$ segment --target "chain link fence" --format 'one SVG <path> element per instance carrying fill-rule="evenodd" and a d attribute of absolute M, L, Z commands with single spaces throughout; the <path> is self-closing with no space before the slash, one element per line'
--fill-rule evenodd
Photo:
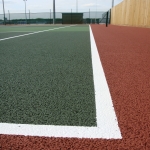
<path fill-rule="evenodd" d="M 2 14 L 0 14 L 0 24 L 32 24 L 53 24 L 53 12 L 49 12 L 31 13 L 30 11 L 25 14 L 26 13 L 6 13 L 5 16 L 5 23 L 4 20 L 4 15 Z M 100 20 L 104 17 L 103 16 L 106 12 L 99 11 L 95 12 L 94 11 L 90 11 L 88 12 L 81 12 L 79 13 L 83 13 L 83 18 L 82 23 L 85 24 L 98 24 L 100 21 L 101 20 L 101 23 L 105 23 L 106 21 L 106 19 Z M 55 23 L 58 24 L 62 24 L 62 13 L 65 13 L 63 12 L 56 12 L 55 15 Z M 67 13 L 72 13 L 71 11 L 69 12 L 64 12 Z"/>

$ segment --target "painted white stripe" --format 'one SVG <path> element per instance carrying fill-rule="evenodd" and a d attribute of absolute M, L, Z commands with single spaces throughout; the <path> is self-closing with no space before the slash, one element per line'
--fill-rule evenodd
<path fill-rule="evenodd" d="M 23 32 L 21 33 L 26 32 L 36 32 L 34 31 L 8 31 L 4 32 L 0 32 L 1 33 L 10 33 L 19 32 Z"/>
<path fill-rule="evenodd" d="M 18 124 L 0 123 L 0 134 L 24 135 L 35 136 L 56 137 L 64 137 L 73 138 L 71 137 L 80 138 L 93 138 L 114 139 L 120 139 L 122 138 L 115 113 L 113 106 L 112 101 L 107 83 L 100 59 L 91 28 L 90 27 L 91 48 L 92 60 L 93 70 L 93 74 L 95 93 L 96 108 L 97 122 L 97 127 L 88 127 L 68 126 L 64 126 L 44 125 L 36 125 L 22 124 Z"/>
<path fill-rule="evenodd" d="M 108 86 L 105 76 L 101 61 L 99 56 L 97 47 L 95 41 L 92 31 L 91 27 L 90 28 L 91 49 L 92 61 L 93 70 L 93 74 L 95 93 L 96 110 L 97 120 L 97 127 L 101 128 L 105 128 L 105 132 L 107 133 L 110 132 L 109 135 L 111 132 L 111 135 L 116 134 L 117 137 L 118 135 L 118 138 L 121 138 L 121 134 L 118 125 L 117 117 L 116 116 L 113 105 L 112 100 Z"/>
<path fill-rule="evenodd" d="M 3 41 L 9 39 L 18 38 L 16 37 L 21 37 L 34 34 L 40 33 L 48 31 L 55 30 L 59 29 L 64 28 L 75 26 L 77 25 L 69 25 L 71 26 L 67 26 L 55 28 L 46 30 L 39 31 L 31 33 L 20 35 L 6 38 L 2 39 L 0 39 L 0 41 Z"/>
<path fill-rule="evenodd" d="M 110 131 L 109 128 L 106 130 L 102 127 L 86 127 L 68 126 L 64 126 L 40 125 L 36 125 L 18 124 L 13 124 L 1 123 L 0 126 L 0 134 L 20 135 L 31 136 L 36 136 L 53 137 L 64 137 L 73 138 L 71 137 L 80 138 L 100 138 L 111 139 L 111 138 L 115 139 L 122 138 L 119 136 L 118 138 L 116 131 L 113 131 L 113 135 Z"/>

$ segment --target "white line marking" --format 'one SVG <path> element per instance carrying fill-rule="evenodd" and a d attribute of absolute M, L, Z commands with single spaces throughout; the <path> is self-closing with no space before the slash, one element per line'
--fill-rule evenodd
<path fill-rule="evenodd" d="M 108 133 L 112 135 L 117 134 L 114 136 L 117 136 L 119 138 L 121 138 L 121 134 L 118 125 L 117 117 L 116 116 L 113 105 L 112 100 L 107 82 L 105 76 L 101 61 L 99 55 L 98 51 L 94 38 L 91 27 L 90 28 L 91 47 L 92 62 L 93 70 L 93 74 L 95 93 L 96 108 L 97 122 L 97 127 L 101 128 L 105 128 L 106 135 Z"/>
<path fill-rule="evenodd" d="M 60 27 L 46 30 L 39 31 L 31 33 L 20 35 L 6 38 L 2 39 L 0 39 L 0 41 L 5 41 L 3 40 L 11 39 L 19 37 L 21 37 L 34 34 L 40 33 L 48 31 L 55 30 L 63 28 L 71 27 L 72 26 L 77 26 L 75 25 L 69 25 L 71 26 Z"/>
<path fill-rule="evenodd" d="M 8 31 L 4 32 L 0 32 L 1 33 L 10 33 L 19 32 L 23 32 L 21 33 L 26 32 L 36 32 L 34 31 Z"/>
<path fill-rule="evenodd" d="M 93 70 L 93 74 L 95 93 L 96 108 L 97 122 L 97 127 L 87 127 L 69 126 L 65 126 L 45 125 L 38 125 L 20 124 L 0 123 L 0 134 L 23 135 L 28 136 L 34 136 L 55 137 L 64 137 L 73 138 L 71 137 L 80 138 L 93 138 L 114 139 L 122 139 L 122 138 L 115 113 L 113 106 L 112 101 L 107 83 L 100 59 L 91 28 L 90 29 L 91 46 L 92 60 Z"/>

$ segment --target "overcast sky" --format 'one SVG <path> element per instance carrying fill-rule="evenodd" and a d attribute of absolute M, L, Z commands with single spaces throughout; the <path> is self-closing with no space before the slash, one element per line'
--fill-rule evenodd
<path fill-rule="evenodd" d="M 89 11 L 89 8 L 92 11 L 106 11 L 111 8 L 112 2 L 112 0 L 55 0 L 56 4 L 56 12 L 63 12 L 67 11 L 70 12 L 71 8 L 73 12 L 76 12 L 76 6 L 78 6 L 78 12 L 84 12 Z M 53 9 L 53 0 L 28 0 L 26 1 L 27 11 L 29 10 L 32 12 L 49 12 L 51 8 L 51 12 Z M 25 8 L 25 4 L 23 0 L 4 0 L 5 4 L 5 11 L 7 14 L 8 10 L 12 13 L 19 12 L 24 12 Z M 4 13 L 3 12 L 3 9 L 2 0 L 0 0 L 0 14 Z M 124 0 L 114 0 L 116 5 Z M 76 5 L 76 2 L 78 2 L 78 5 Z"/>

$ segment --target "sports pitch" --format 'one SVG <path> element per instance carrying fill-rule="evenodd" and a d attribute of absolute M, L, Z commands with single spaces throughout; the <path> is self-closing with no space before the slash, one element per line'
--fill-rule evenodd
<path fill-rule="evenodd" d="M 0 42 L 1 46 L 0 53 L 0 68 L 1 72 L 0 81 L 0 97 L 1 101 L 0 110 L 0 125 L 1 129 L 0 132 L 5 134 L 9 131 L 5 129 L 11 127 L 9 135 L 10 134 L 24 134 L 22 131 L 18 133 L 16 130 L 22 125 L 26 125 L 25 130 L 28 130 L 28 126 L 32 128 L 41 127 L 40 130 L 45 130 L 44 129 L 44 125 L 48 130 L 46 136 L 50 136 L 52 129 L 61 131 L 62 130 L 73 130 L 72 137 L 88 137 L 121 138 L 121 137 L 109 91 L 103 70 L 101 64 L 92 32 L 88 25 L 77 25 L 71 26 L 21 26 L 17 27 L 13 26 L 4 27 L 0 27 Z M 56 137 L 67 137 L 71 136 L 70 134 L 62 135 L 62 132 L 60 136 L 56 134 Z M 99 74 L 101 79 L 97 79 Z M 102 84 L 102 89 L 98 86 Z M 39 135 L 36 131 L 34 135 Z M 46 134 L 43 132 L 42 137 Z M 55 136 L 55 132 L 51 135 Z M 88 135 L 84 134 L 85 131 Z M 99 70 L 101 67 L 101 73 Z M 90 132 L 96 132 L 93 134 Z M 25 133 L 28 135 L 29 132 Z M 95 133 L 100 131 L 100 133 Z"/>

